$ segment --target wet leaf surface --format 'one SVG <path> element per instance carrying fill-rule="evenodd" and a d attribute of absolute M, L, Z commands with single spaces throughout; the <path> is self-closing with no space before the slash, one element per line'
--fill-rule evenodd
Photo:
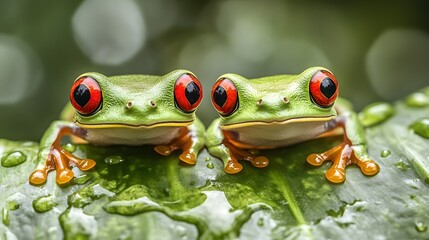
<path fill-rule="evenodd" d="M 39 187 L 29 185 L 28 176 L 35 167 L 38 145 L 34 143 L 0 140 L 0 158 L 19 154 L 17 164 L 0 165 L 0 207 L 3 216 L 0 225 L 0 239 L 78 239 L 156 239 L 161 236 L 165 239 L 328 239 L 427 239 L 429 222 L 429 140 L 409 129 L 414 122 L 429 116 L 429 107 L 411 107 L 402 102 L 394 104 L 395 114 L 382 122 L 366 129 L 369 155 L 380 164 L 381 172 L 373 177 L 365 177 L 357 167 L 348 167 L 345 184 L 330 184 L 323 175 L 329 166 L 329 162 L 318 168 L 312 167 L 304 159 L 313 152 L 323 152 L 341 141 L 340 137 L 319 139 L 284 148 L 264 152 L 270 159 L 270 165 L 263 169 L 258 169 L 245 162 L 243 171 L 235 175 L 225 174 L 220 160 L 208 155 L 205 150 L 200 154 L 196 167 L 188 166 L 179 162 L 178 153 L 166 158 L 156 155 L 151 146 L 137 147 L 116 146 L 112 147 L 96 147 L 89 145 L 76 145 L 74 155 L 91 158 L 97 161 L 95 170 L 85 173 L 73 168 L 76 177 L 69 186 L 59 187 L 55 182 L 55 174 L 51 173 L 46 184 Z"/>

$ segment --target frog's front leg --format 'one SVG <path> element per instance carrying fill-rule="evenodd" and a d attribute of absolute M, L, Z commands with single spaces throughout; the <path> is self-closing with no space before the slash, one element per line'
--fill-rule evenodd
<path fill-rule="evenodd" d="M 182 149 L 182 153 L 179 157 L 180 160 L 184 162 L 192 165 L 196 164 L 196 160 L 199 152 L 204 146 L 205 142 L 204 134 L 205 128 L 203 124 L 199 119 L 195 119 L 194 123 L 187 127 L 182 128 L 179 132 L 178 137 L 173 140 L 167 145 L 159 145 L 154 147 L 155 151 L 162 155 L 166 156 L 170 155 L 173 151 L 178 149 Z"/>
<path fill-rule="evenodd" d="M 315 166 L 319 166 L 324 162 L 330 159 L 333 163 L 332 165 L 325 175 L 328 180 L 335 183 L 340 183 L 344 181 L 346 177 L 345 170 L 348 165 L 357 164 L 363 173 L 370 176 L 379 173 L 379 167 L 377 163 L 370 159 L 366 150 L 366 143 L 364 130 L 358 121 L 356 113 L 352 112 L 346 112 L 341 114 L 335 119 L 328 123 L 327 129 L 339 127 L 343 128 L 344 136 L 344 141 L 340 145 L 336 146 L 321 154 L 312 154 L 307 157 L 308 163 Z"/>
<path fill-rule="evenodd" d="M 254 156 L 253 151 L 242 149 L 234 145 L 230 140 L 233 136 L 232 135 L 222 131 L 220 127 L 220 119 L 216 119 L 212 123 L 207 130 L 206 135 L 206 144 L 208 148 L 209 153 L 214 156 L 220 158 L 224 163 L 224 169 L 226 173 L 233 174 L 237 173 L 241 171 L 243 167 L 238 161 L 241 160 L 246 160 L 251 162 L 255 167 L 262 168 L 268 165 L 269 161 L 265 156 Z"/>
<path fill-rule="evenodd" d="M 83 138 L 86 131 L 76 126 L 74 123 L 63 121 L 55 121 L 50 126 L 41 139 L 38 160 L 39 164 L 35 171 L 30 175 L 29 180 L 30 183 L 36 185 L 43 184 L 46 180 L 49 171 L 56 170 L 56 182 L 59 184 L 67 184 L 74 176 L 74 172 L 68 167 L 77 166 L 80 170 L 85 171 L 94 167 L 96 163 L 93 159 L 80 159 L 69 152 L 61 148 L 61 140 L 64 135 L 72 135 Z"/>

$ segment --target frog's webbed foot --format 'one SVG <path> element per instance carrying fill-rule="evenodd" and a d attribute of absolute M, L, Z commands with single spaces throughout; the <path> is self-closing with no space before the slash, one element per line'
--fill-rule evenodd
<path fill-rule="evenodd" d="M 256 156 L 252 150 L 247 150 L 241 149 L 227 142 L 224 142 L 224 145 L 228 148 L 229 152 L 229 157 L 225 165 L 224 169 L 226 173 L 233 174 L 237 173 L 241 171 L 243 167 L 238 161 L 239 160 L 246 160 L 250 162 L 254 166 L 260 168 L 266 167 L 269 163 L 269 161 L 267 157 L 263 156 Z"/>
<path fill-rule="evenodd" d="M 92 169 L 96 164 L 95 160 L 89 159 L 82 159 L 75 156 L 71 153 L 58 147 L 52 146 L 48 154 L 45 164 L 40 166 L 30 175 L 29 179 L 30 183 L 36 185 L 43 184 L 47 179 L 48 173 L 53 170 L 56 170 L 56 182 L 61 185 L 67 183 L 73 179 L 74 175 L 73 171 L 69 168 L 74 166 L 78 167 L 80 170 L 85 171 Z"/>
<path fill-rule="evenodd" d="M 324 162 L 330 159 L 333 163 L 329 170 L 325 174 L 326 178 L 330 181 L 334 183 L 340 183 L 344 181 L 346 177 L 345 172 L 348 165 L 355 164 L 359 166 L 361 170 L 364 174 L 369 176 L 377 174 L 379 171 L 379 166 L 373 160 L 367 159 L 363 159 L 357 156 L 354 147 L 360 147 L 358 146 L 353 146 L 347 143 L 343 143 L 326 151 L 320 154 L 312 154 L 307 157 L 307 162 L 314 166 L 320 166 Z"/>
<path fill-rule="evenodd" d="M 182 131 L 181 135 L 177 138 L 171 141 L 169 144 L 165 145 L 159 145 L 155 146 L 154 150 L 158 153 L 164 156 L 168 156 L 169 155 L 174 151 L 178 149 L 182 149 L 183 151 L 181 155 L 179 157 L 180 160 L 188 164 L 192 165 L 196 164 L 196 159 L 198 151 L 194 145 L 195 145 L 196 140 L 196 136 L 193 136 L 191 132 L 187 130 L 186 131 Z"/>

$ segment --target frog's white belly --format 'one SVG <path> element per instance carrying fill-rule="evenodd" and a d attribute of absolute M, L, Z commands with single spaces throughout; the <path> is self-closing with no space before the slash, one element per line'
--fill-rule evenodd
<path fill-rule="evenodd" d="M 331 130 L 332 126 L 328 122 L 333 119 L 321 118 L 320 120 L 306 121 L 279 122 L 269 123 L 256 123 L 234 128 L 227 129 L 223 128 L 223 129 L 233 133 L 234 139 L 238 142 L 253 146 L 262 148 L 286 146 L 306 141 L 312 139 L 321 134 Z"/>
<path fill-rule="evenodd" d="M 174 138 L 178 137 L 179 132 L 182 127 L 174 126 L 159 126 L 161 127 L 149 128 L 126 128 L 128 127 L 120 128 L 108 128 L 110 127 L 102 128 L 84 128 L 86 132 L 84 139 L 92 144 L 99 145 L 142 145 L 149 144 L 154 145 L 163 144 L 167 144 L 173 140 Z"/>

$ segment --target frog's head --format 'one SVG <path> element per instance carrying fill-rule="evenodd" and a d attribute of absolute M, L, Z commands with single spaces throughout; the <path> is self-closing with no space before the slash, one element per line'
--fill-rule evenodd
<path fill-rule="evenodd" d="M 93 72 L 83 74 L 77 78 L 72 87 L 70 93 L 70 102 L 76 110 L 75 121 L 80 124 L 90 125 L 94 126 L 121 127 L 125 126 L 136 127 L 175 126 L 185 126 L 191 124 L 195 117 L 195 111 L 201 101 L 203 93 L 201 84 L 194 74 L 185 70 L 176 70 L 163 76 L 133 75 L 107 77 L 102 74 Z"/>
<path fill-rule="evenodd" d="M 336 116 L 336 112 L 333 107 L 336 98 L 338 94 L 338 82 L 330 71 L 321 67 L 312 67 L 297 75 L 281 75 L 249 80 L 237 74 L 226 74 L 220 77 L 213 87 L 211 93 L 212 103 L 221 116 L 221 122 L 224 127 L 231 126 L 231 127 L 261 123 L 278 123 L 283 122 L 287 123 L 289 120 L 308 121 L 332 118 Z"/>

